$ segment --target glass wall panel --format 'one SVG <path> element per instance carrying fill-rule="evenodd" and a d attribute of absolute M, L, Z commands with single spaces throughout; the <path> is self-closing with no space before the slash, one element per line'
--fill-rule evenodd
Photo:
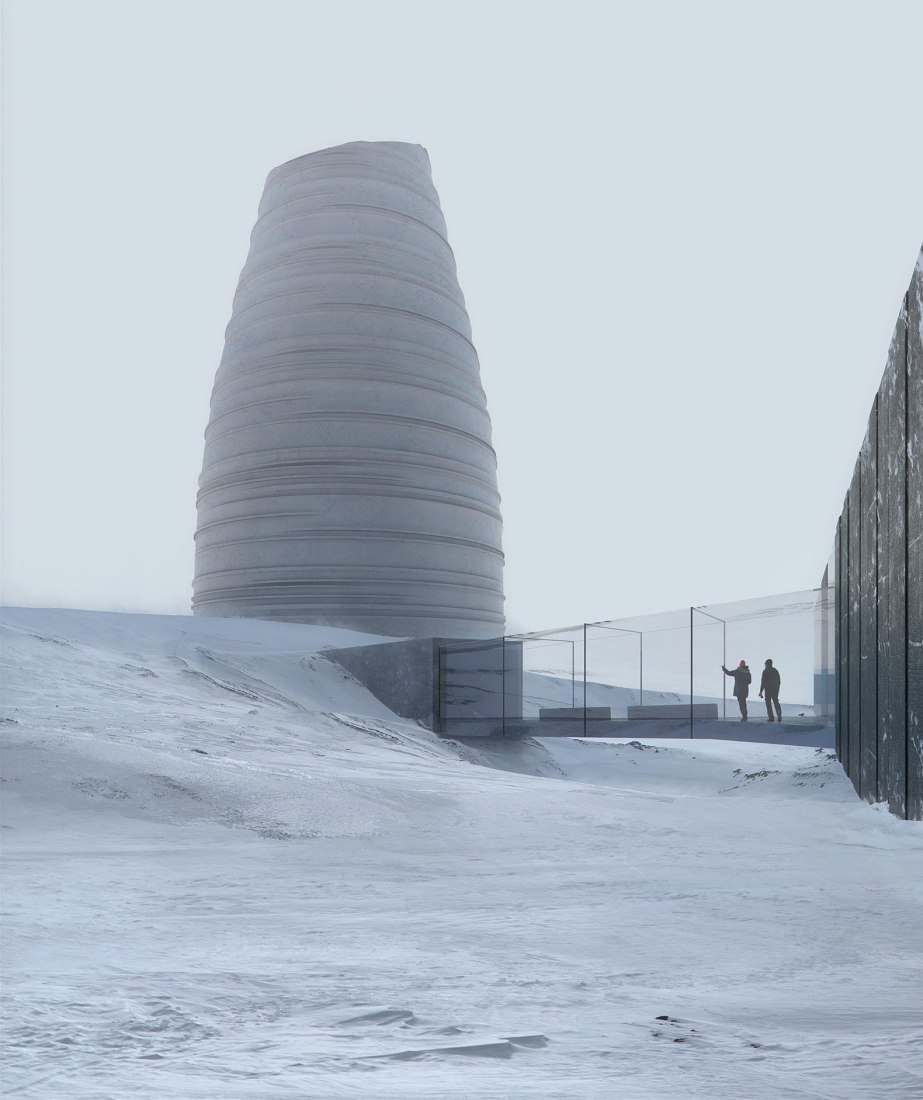
<path fill-rule="evenodd" d="M 550 720 L 584 722 L 584 629 L 581 625 L 552 631 L 515 636 L 513 640 L 521 646 L 523 675 L 523 718 L 542 721 Z"/>
<path fill-rule="evenodd" d="M 596 718 L 626 719 L 629 706 L 641 706 L 643 699 L 643 634 L 638 630 L 624 627 L 615 623 L 593 623 L 586 626 L 586 640 L 587 706 Z"/>
<path fill-rule="evenodd" d="M 733 695 L 733 680 L 726 675 L 722 668 L 727 667 L 727 625 L 725 621 L 704 608 L 693 608 L 690 620 L 692 634 L 691 657 L 692 702 L 696 704 L 695 713 L 699 720 L 724 719 L 730 717 L 739 719 L 739 710 Z M 731 695 L 731 711 L 728 710 L 728 699 Z M 738 660 L 733 662 L 735 667 L 739 665 Z"/>
<path fill-rule="evenodd" d="M 749 717 L 766 720 L 765 702 L 759 699 L 760 682 L 768 659 L 781 676 L 780 701 L 783 717 L 811 718 L 815 716 L 815 644 L 818 591 L 815 589 L 724 604 L 714 604 L 695 609 L 694 656 L 696 685 L 703 688 L 712 676 L 710 667 L 715 665 L 715 641 L 706 642 L 706 633 L 700 624 L 705 613 L 723 623 L 725 659 L 723 663 L 730 669 L 736 668 L 742 659 L 746 661 L 752 676 L 749 698 Z M 738 718 L 736 702 L 732 705 L 729 699 L 726 709 L 728 718 Z M 728 679 L 728 697 L 733 695 L 733 681 Z"/>
<path fill-rule="evenodd" d="M 752 676 L 747 704 L 749 723 L 767 722 L 765 703 L 759 699 L 761 677 L 769 658 L 781 676 L 780 702 L 783 720 L 815 726 L 830 723 L 836 694 L 834 588 L 827 573 L 820 589 L 594 623 L 491 640 L 448 644 L 440 648 L 439 714 L 442 730 L 462 736 L 508 734 L 543 735 L 752 737 L 752 730 L 722 731 L 723 723 L 741 721 L 731 673 L 744 660 Z"/>
<path fill-rule="evenodd" d="M 814 693 L 815 713 L 834 723 L 836 715 L 835 667 L 836 661 L 836 639 L 835 635 L 836 615 L 836 550 L 834 546 L 817 595 L 815 610 L 815 670 Z"/>
<path fill-rule="evenodd" d="M 588 715 L 597 715 L 596 726 L 588 717 L 587 732 L 611 736 L 659 735 L 684 737 L 690 734 L 690 609 L 587 624 L 586 649 Z M 612 719 L 607 729 L 597 723 L 607 716 L 596 705 L 608 708 Z"/>

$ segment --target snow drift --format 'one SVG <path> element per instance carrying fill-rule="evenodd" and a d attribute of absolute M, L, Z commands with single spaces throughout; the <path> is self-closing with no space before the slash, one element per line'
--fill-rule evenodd
<path fill-rule="evenodd" d="M 911 1097 L 923 1090 L 923 1039 L 919 1022 L 919 915 L 923 901 L 923 828 L 858 802 L 838 763 L 824 750 L 738 743 L 531 741 L 471 748 L 401 721 L 321 654 L 324 646 L 368 643 L 369 635 L 259 621 L 9 609 L 4 613 L 3 822 L 7 1095 L 21 1097 L 664 1097 Z"/>

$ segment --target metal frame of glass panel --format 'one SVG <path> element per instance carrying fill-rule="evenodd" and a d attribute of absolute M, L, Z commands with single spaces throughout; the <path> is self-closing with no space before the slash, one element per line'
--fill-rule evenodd
<path fill-rule="evenodd" d="M 732 650 L 732 666 L 738 663 L 737 653 L 747 660 L 753 677 L 749 698 L 756 702 L 765 658 L 772 657 L 783 678 L 782 704 L 801 718 L 808 715 L 830 719 L 834 646 L 831 641 L 833 590 L 827 582 L 821 588 L 719 604 L 692 606 L 688 609 L 600 621 L 482 641 L 450 644 L 440 648 L 440 728 L 464 728 L 464 723 L 494 724 L 499 734 L 527 732 L 540 737 L 546 719 L 582 727 L 582 732 L 608 730 L 647 717 L 684 722 L 690 738 L 695 736 L 696 724 L 739 720 L 737 714 L 728 715 L 728 678 L 722 671 Z"/>

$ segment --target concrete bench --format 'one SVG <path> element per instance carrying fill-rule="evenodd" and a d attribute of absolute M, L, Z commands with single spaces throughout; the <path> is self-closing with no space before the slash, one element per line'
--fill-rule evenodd
<path fill-rule="evenodd" d="M 544 720 L 578 719 L 582 721 L 584 717 L 584 708 L 541 708 L 539 712 L 539 719 Z M 586 720 L 611 720 L 611 707 L 587 707 L 586 712 Z"/>
<path fill-rule="evenodd" d="M 690 708 L 692 718 L 699 719 L 713 720 L 718 719 L 718 706 L 714 703 L 702 703 L 698 704 L 681 704 L 642 706 L 627 706 L 627 719 L 681 719 L 690 717 Z"/>

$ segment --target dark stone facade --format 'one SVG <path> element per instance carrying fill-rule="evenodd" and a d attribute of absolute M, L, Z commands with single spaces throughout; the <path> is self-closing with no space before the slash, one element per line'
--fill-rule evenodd
<path fill-rule="evenodd" d="M 887 803 L 897 817 L 923 820 L 923 255 L 921 251 L 891 342 L 886 369 L 872 409 L 867 430 L 837 528 L 835 553 L 836 579 L 837 754 L 862 799 Z"/>

